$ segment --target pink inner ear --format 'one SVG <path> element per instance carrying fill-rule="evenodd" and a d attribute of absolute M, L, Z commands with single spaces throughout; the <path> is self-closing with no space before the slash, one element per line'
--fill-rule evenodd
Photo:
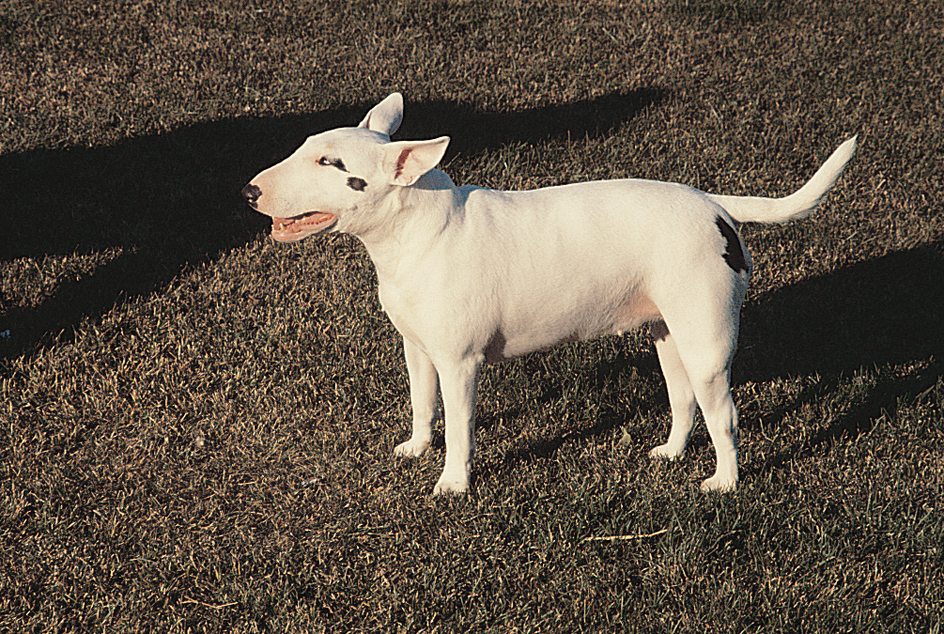
<path fill-rule="evenodd" d="M 409 155 L 412 150 L 409 148 L 405 148 L 400 154 L 398 158 L 396 166 L 396 170 L 394 178 L 398 178 L 402 173 L 404 169 L 407 159 Z"/>

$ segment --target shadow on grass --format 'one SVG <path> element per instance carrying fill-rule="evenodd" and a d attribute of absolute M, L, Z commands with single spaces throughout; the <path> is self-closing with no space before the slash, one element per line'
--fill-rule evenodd
<path fill-rule="evenodd" d="M 326 112 L 273 119 L 242 118 L 201 124 L 160 135 L 138 138 L 107 147 L 37 150 L 0 156 L 0 191 L 4 191 L 0 263 L 22 258 L 41 260 L 48 256 L 68 256 L 118 249 L 117 257 L 88 274 L 59 280 L 55 292 L 34 306 L 13 308 L 0 315 L 0 359 L 32 353 L 40 344 L 71 339 L 75 328 L 85 317 L 98 318 L 120 302 L 161 288 L 188 266 L 198 265 L 254 238 L 267 227 L 264 218 L 249 211 L 239 196 L 240 189 L 257 172 L 290 154 L 308 135 L 339 126 L 356 125 L 371 104 L 362 104 Z M 482 111 L 463 104 L 443 102 L 407 104 L 404 126 L 396 138 L 418 138 L 450 134 L 452 151 L 472 155 L 513 142 L 537 142 L 554 137 L 585 137 L 605 134 L 663 97 L 657 89 L 611 94 L 585 101 L 509 113 Z M 8 281 L 14 287 L 31 283 L 27 278 Z"/>
<path fill-rule="evenodd" d="M 944 243 L 929 243 L 915 248 L 856 263 L 824 276 L 810 278 L 760 296 L 745 306 L 742 323 L 742 347 L 751 351 L 736 361 L 736 377 L 757 381 L 787 376 L 846 373 L 874 365 L 898 364 L 927 359 L 944 351 Z"/>
<path fill-rule="evenodd" d="M 486 479 L 516 469 L 520 465 L 551 458 L 563 445 L 611 435 L 615 429 L 624 428 L 635 446 L 646 447 L 657 444 L 651 434 L 651 422 L 667 411 L 668 401 L 658 360 L 654 348 L 645 354 L 632 354 L 624 349 L 611 358 L 574 370 L 583 376 L 578 380 L 589 385 L 588 392 L 601 393 L 614 390 L 613 386 L 637 381 L 646 387 L 622 393 L 618 405 L 601 401 L 597 414 L 590 423 L 570 428 L 560 433 L 552 433 L 513 444 L 496 463 L 476 466 L 474 477 Z M 575 379 L 566 372 L 541 385 L 540 391 L 531 395 L 529 402 L 539 410 L 566 397 L 565 384 Z M 486 432 L 501 419 L 515 419 L 527 414 L 529 408 L 518 402 L 510 402 L 500 412 L 483 412 L 476 422 L 477 429 Z M 527 365 L 546 352 L 538 352 L 523 358 Z M 569 406 L 580 407 L 583 401 L 575 398 Z M 535 373 L 545 363 L 535 361 Z"/>
<path fill-rule="evenodd" d="M 735 363 L 735 381 L 766 381 L 780 377 L 817 376 L 821 379 L 768 416 L 767 424 L 775 425 L 789 413 L 809 404 L 835 399 L 856 371 L 903 365 L 902 372 L 887 370 L 878 373 L 878 381 L 863 400 L 853 403 L 837 424 L 818 432 L 803 449 L 825 444 L 844 436 L 856 436 L 869 431 L 884 412 L 894 412 L 899 401 L 909 401 L 935 385 L 944 374 L 944 244 L 939 241 L 851 265 L 831 274 L 808 279 L 757 298 L 745 307 L 742 323 L 742 349 L 746 350 Z M 756 424 L 755 416 L 748 411 L 741 413 L 746 427 Z"/>

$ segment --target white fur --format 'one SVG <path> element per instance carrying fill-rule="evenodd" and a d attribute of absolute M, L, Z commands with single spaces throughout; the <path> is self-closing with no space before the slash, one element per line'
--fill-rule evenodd
<path fill-rule="evenodd" d="M 733 228 L 726 239 L 718 222 L 783 222 L 808 215 L 836 179 L 855 149 L 855 138 L 845 141 L 802 190 L 784 199 L 713 196 L 682 185 L 640 180 L 597 181 L 522 192 L 502 192 L 471 186 L 457 187 L 445 173 L 434 169 L 447 149 L 448 136 L 429 141 L 390 142 L 402 118 L 403 98 L 395 93 L 373 108 L 357 128 L 336 129 L 311 137 L 289 158 L 257 175 L 244 191 L 255 209 L 273 218 L 273 238 L 291 242 L 324 230 L 343 231 L 361 238 L 377 269 L 381 304 L 403 337 L 413 408 L 413 435 L 394 450 L 399 456 L 418 456 L 428 448 L 440 390 L 445 412 L 446 465 L 433 493 L 467 491 L 474 448 L 474 406 L 477 375 L 482 364 L 518 356 L 565 342 L 618 333 L 650 322 L 667 384 L 673 423 L 668 441 L 649 452 L 652 457 L 674 459 L 683 455 L 697 405 L 702 409 L 716 452 L 717 472 L 703 483 L 704 490 L 734 490 L 738 481 L 736 446 L 737 414 L 729 389 L 729 370 L 737 339 L 740 307 L 749 281 L 750 255 Z M 743 267 L 723 256 L 731 251 L 741 251 Z"/>

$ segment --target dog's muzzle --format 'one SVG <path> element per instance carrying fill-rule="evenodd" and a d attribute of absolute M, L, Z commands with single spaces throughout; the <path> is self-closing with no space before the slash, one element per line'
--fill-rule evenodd
<path fill-rule="evenodd" d="M 337 219 L 335 214 L 315 211 L 310 211 L 290 217 L 282 217 L 272 216 L 272 224 L 271 235 L 274 240 L 281 242 L 295 242 L 309 236 L 324 231 L 333 227 Z M 248 184 L 241 191 L 242 195 L 253 210 L 261 212 L 258 205 L 258 201 L 262 195 L 262 190 L 256 185 Z"/>

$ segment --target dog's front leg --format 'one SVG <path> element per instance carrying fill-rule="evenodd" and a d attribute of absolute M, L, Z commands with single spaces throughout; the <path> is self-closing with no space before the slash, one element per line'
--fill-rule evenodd
<path fill-rule="evenodd" d="M 422 455 L 430 445 L 432 431 L 432 424 L 436 413 L 438 386 L 438 380 L 436 370 L 428 356 L 417 346 L 404 337 L 404 351 L 409 377 L 413 421 L 411 438 L 397 446 L 394 450 L 395 455 L 403 457 L 416 457 Z"/>
<path fill-rule="evenodd" d="M 470 479 L 471 465 L 474 454 L 474 413 L 477 377 L 481 359 L 465 358 L 453 363 L 443 364 L 438 369 L 445 413 L 445 431 L 446 455 L 444 471 L 434 489 L 434 495 L 449 493 L 462 493 L 467 491 Z"/>

